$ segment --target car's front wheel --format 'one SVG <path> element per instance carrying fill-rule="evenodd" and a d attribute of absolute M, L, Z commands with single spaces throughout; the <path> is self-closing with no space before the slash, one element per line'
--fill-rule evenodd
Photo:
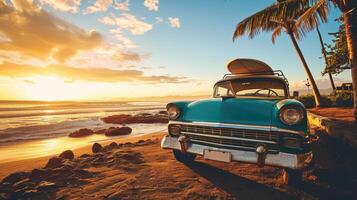
<path fill-rule="evenodd" d="M 192 163 L 194 160 L 196 156 L 195 154 L 188 153 L 184 153 L 179 150 L 173 150 L 173 152 L 175 159 L 179 161 L 180 162 L 187 164 Z"/>
<path fill-rule="evenodd" d="M 292 185 L 296 186 L 297 185 L 301 184 L 303 175 L 303 171 L 301 170 L 285 169 L 283 171 L 283 179 L 285 184 Z"/>

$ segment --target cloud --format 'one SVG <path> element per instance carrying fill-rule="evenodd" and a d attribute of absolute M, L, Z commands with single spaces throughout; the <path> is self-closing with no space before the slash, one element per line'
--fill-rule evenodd
<path fill-rule="evenodd" d="M 24 80 L 25 83 L 32 84 L 36 84 L 36 82 L 31 80 Z"/>
<path fill-rule="evenodd" d="M 129 11 L 129 0 L 121 0 L 123 1 L 117 0 L 119 1 L 114 1 L 114 3 L 113 7 L 118 10 L 125 11 Z"/>
<path fill-rule="evenodd" d="M 42 4 L 46 4 L 52 7 L 57 10 L 65 12 L 77 13 L 80 5 L 81 0 L 40 0 L 38 1 Z"/>
<path fill-rule="evenodd" d="M 159 7 L 159 0 L 144 0 L 144 1 L 143 5 L 149 9 L 147 10 L 154 11 L 158 11 Z"/>
<path fill-rule="evenodd" d="M 110 30 L 110 32 L 114 37 L 114 38 L 122 44 L 124 48 L 136 48 L 136 44 L 129 38 L 123 35 L 121 29 L 117 28 L 119 29 L 114 29 Z"/>
<path fill-rule="evenodd" d="M 156 76 L 144 75 L 143 71 L 136 70 L 118 69 L 112 69 L 99 67 L 95 67 L 79 68 L 60 64 L 45 66 L 47 67 L 38 67 L 30 65 L 21 65 L 5 62 L 0 65 L 0 76 L 15 78 L 27 78 L 37 76 L 56 76 L 65 78 L 69 80 L 78 81 L 103 82 L 141 82 L 153 84 L 160 83 L 186 83 L 190 81 L 186 77 L 182 77 L 163 75 Z"/>
<path fill-rule="evenodd" d="M 123 52 L 121 53 L 115 54 L 111 57 L 115 60 L 122 61 L 133 61 L 137 62 L 141 61 L 142 57 L 140 54 L 133 52 Z"/>
<path fill-rule="evenodd" d="M 130 32 L 134 35 L 141 35 L 145 33 L 146 32 L 151 30 L 153 26 L 137 18 L 133 15 L 126 13 L 122 13 L 119 18 L 113 14 L 111 14 L 100 19 L 100 23 L 101 22 L 108 25 L 116 25 L 118 29 L 123 30 L 121 29 L 126 30 Z"/>
<path fill-rule="evenodd" d="M 180 28 L 180 22 L 179 18 L 175 17 L 176 18 L 170 17 L 168 18 L 170 23 L 171 27 L 176 28 Z"/>
<path fill-rule="evenodd" d="M 162 23 L 163 22 L 163 18 L 159 17 L 155 17 L 155 23 Z"/>
<path fill-rule="evenodd" d="M 13 0 L 13 6 L 0 1 L 0 34 L 4 39 L 0 43 L 0 50 L 12 52 L 15 52 L 40 59 L 44 59 L 53 58 L 58 61 L 63 62 L 73 56 L 80 51 L 88 50 L 96 47 L 102 43 L 102 37 L 97 31 L 86 31 L 80 28 L 54 16 L 42 9 L 37 5 L 25 0 Z"/>
<path fill-rule="evenodd" d="M 88 7 L 87 8 L 87 9 L 83 11 L 83 14 L 89 14 L 97 12 L 102 12 L 106 11 L 109 7 L 110 6 L 114 3 L 113 2 L 112 0 L 96 0 L 93 5 L 92 5 Z"/>

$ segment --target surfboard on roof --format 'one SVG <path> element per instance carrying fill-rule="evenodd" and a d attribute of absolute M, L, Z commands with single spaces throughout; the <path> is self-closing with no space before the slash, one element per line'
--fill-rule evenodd
<path fill-rule="evenodd" d="M 273 74 L 273 71 L 271 67 L 267 64 L 261 61 L 255 59 L 243 58 L 237 58 L 239 59 L 232 60 L 232 61 L 228 63 L 227 68 L 230 73 L 235 74 L 252 74 L 256 73 Z"/>

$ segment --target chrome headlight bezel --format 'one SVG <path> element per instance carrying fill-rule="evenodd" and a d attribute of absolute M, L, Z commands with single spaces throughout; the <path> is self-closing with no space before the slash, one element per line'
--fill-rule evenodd
<path fill-rule="evenodd" d="M 304 112 L 302 108 L 301 107 L 291 106 L 285 106 L 287 107 L 283 107 L 279 112 L 279 117 L 281 122 L 285 124 L 290 126 L 295 125 L 301 122 L 304 118 Z"/>
<path fill-rule="evenodd" d="M 174 104 L 168 104 L 167 107 L 168 118 L 171 120 L 175 120 L 176 119 L 180 116 L 181 112 L 179 108 Z"/>

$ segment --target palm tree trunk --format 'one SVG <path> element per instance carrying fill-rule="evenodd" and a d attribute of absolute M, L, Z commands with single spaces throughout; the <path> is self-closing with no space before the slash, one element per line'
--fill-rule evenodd
<path fill-rule="evenodd" d="M 312 87 L 315 100 L 316 107 L 320 107 L 321 105 L 321 96 L 314 79 L 310 70 L 302 53 L 300 47 L 299 47 L 294 35 L 293 34 L 293 33 L 288 31 L 288 35 L 289 35 L 296 50 L 299 56 L 304 68 L 308 78 L 309 82 Z"/>
<path fill-rule="evenodd" d="M 344 21 L 346 34 L 346 38 L 349 52 L 349 57 L 351 61 L 351 71 L 353 88 L 354 96 L 354 113 L 355 121 L 357 121 L 357 9 L 357 2 L 353 0 L 349 0 L 347 4 L 347 9 L 344 9 L 343 14 Z"/>
<path fill-rule="evenodd" d="M 323 43 L 323 40 L 318 26 L 317 24 L 316 28 L 318 35 L 322 50 L 322 54 L 323 54 L 326 66 L 328 65 L 328 62 L 327 55 L 325 47 Z M 329 71 L 328 73 L 331 84 L 332 90 L 333 90 L 333 94 L 335 94 L 335 90 L 336 90 L 333 78 L 331 73 Z"/>

